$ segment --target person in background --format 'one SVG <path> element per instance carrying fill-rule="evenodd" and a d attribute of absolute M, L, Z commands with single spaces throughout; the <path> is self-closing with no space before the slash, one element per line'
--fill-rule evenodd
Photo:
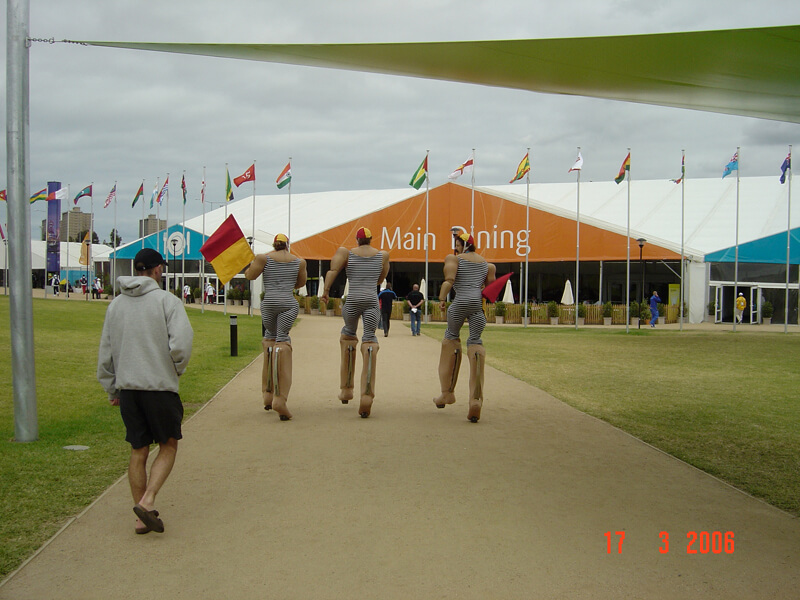
<path fill-rule="evenodd" d="M 738 323 L 741 324 L 743 321 L 743 313 L 747 306 L 747 302 L 742 292 L 740 292 L 737 297 L 735 305 L 736 309 L 736 318 Z"/>
<path fill-rule="evenodd" d="M 419 290 L 419 285 L 415 283 L 412 287 L 412 291 L 406 297 L 410 307 L 410 319 L 412 336 L 420 336 L 420 324 L 422 312 L 422 305 L 424 298 L 422 294 Z"/>
<path fill-rule="evenodd" d="M 182 293 L 183 295 L 184 303 L 188 303 L 192 302 L 192 299 L 191 288 L 189 284 L 185 284 L 183 287 Z"/>
<path fill-rule="evenodd" d="M 179 378 L 187 368 L 192 350 L 193 332 L 181 300 L 160 287 L 165 261 L 160 253 L 150 248 L 139 250 L 134 259 L 135 276 L 117 278 L 121 293 L 108 306 L 102 331 L 98 355 L 97 378 L 107 393 L 111 405 L 119 407 L 131 453 L 128 471 L 129 484 L 135 505 L 133 509 L 138 519 L 134 529 L 137 534 L 164 531 L 164 525 L 155 506 L 156 497 L 174 465 L 178 443 L 182 436 L 183 406 L 178 392 Z M 146 467 L 152 443 L 158 443 L 159 453 L 151 465 L 149 478 Z"/>
<path fill-rule="evenodd" d="M 288 236 L 280 233 L 274 237 L 272 252 L 257 255 L 244 273 L 248 280 L 253 280 L 262 275 L 264 294 L 261 305 L 264 359 L 262 369 L 262 397 L 265 410 L 274 409 L 282 421 L 290 420 L 292 416 L 286 405 L 292 382 L 292 348 L 289 333 L 299 311 L 298 303 L 293 294 L 293 290 L 306 284 L 307 274 L 306 261 L 290 253 Z"/>
<path fill-rule="evenodd" d="M 356 345 L 359 340 L 356 335 L 359 317 L 363 322 L 363 330 L 361 348 L 363 367 L 361 378 L 361 395 L 358 414 L 363 418 L 369 417 L 375 394 L 376 360 L 379 345 L 375 333 L 380 315 L 376 289 L 384 280 L 389 270 L 389 253 L 371 247 L 372 232 L 363 226 L 356 231 L 356 247 L 351 249 L 340 247 L 331 259 L 331 265 L 325 279 L 323 293 L 320 297 L 320 305 L 326 305 L 331 287 L 342 269 L 346 269 L 349 286 L 349 293 L 342 311 L 344 323 L 340 338 L 341 361 L 340 370 L 340 401 L 346 405 L 353 396 Z"/>
<path fill-rule="evenodd" d="M 52 276 L 51 280 L 51 284 L 53 289 L 53 294 L 56 296 L 60 295 L 59 294 L 59 290 L 60 284 L 58 274 L 54 273 Z"/>
<path fill-rule="evenodd" d="M 92 285 L 92 295 L 93 299 L 100 299 L 102 291 L 102 284 L 100 278 L 96 277 Z"/>
<path fill-rule="evenodd" d="M 657 291 L 653 291 L 653 293 L 649 300 L 649 304 L 651 313 L 651 317 L 650 324 L 651 328 L 655 328 L 657 321 L 659 316 L 658 305 L 661 301 Z"/>
<path fill-rule="evenodd" d="M 384 332 L 384 337 L 388 337 L 390 326 L 390 322 L 393 304 L 393 302 L 397 297 L 395 293 L 393 292 L 391 283 L 387 282 L 385 289 L 378 294 L 378 299 L 380 307 L 382 325 Z"/>

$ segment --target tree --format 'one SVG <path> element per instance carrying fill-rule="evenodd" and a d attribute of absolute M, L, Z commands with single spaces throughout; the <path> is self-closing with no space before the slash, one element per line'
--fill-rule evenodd
<path fill-rule="evenodd" d="M 83 230 L 78 234 L 76 242 L 77 241 L 82 242 L 88 232 L 88 230 Z M 92 232 L 92 243 L 95 244 L 99 244 L 99 238 L 96 232 Z"/>
<path fill-rule="evenodd" d="M 121 246 L 122 239 L 117 230 L 112 228 L 109 236 L 112 241 L 107 244 L 114 248 Z"/>

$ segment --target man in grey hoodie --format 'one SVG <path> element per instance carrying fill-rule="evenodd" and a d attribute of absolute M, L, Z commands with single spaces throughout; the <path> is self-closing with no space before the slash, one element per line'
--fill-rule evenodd
<path fill-rule="evenodd" d="M 98 359 L 97 378 L 108 394 L 110 404 L 119 407 L 126 430 L 126 439 L 132 447 L 128 473 L 130 486 L 135 505 L 134 511 L 138 518 L 135 529 L 138 534 L 164 531 L 163 523 L 154 507 L 156 496 L 173 467 L 181 432 L 183 408 L 178 392 L 178 378 L 185 371 L 191 355 L 193 332 L 181 300 L 160 287 L 165 260 L 158 251 L 145 247 L 134 257 L 134 266 L 138 276 L 118 277 L 121 293 L 108 307 L 102 332 Z M 151 443 L 159 443 L 159 453 L 152 465 L 148 479 L 146 468 Z"/>

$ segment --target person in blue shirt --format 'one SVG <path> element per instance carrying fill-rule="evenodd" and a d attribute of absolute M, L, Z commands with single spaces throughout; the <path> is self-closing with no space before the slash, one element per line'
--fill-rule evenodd
<path fill-rule="evenodd" d="M 650 326 L 654 329 L 656 323 L 659 316 L 658 305 L 661 301 L 657 291 L 653 291 L 653 295 L 650 297 L 649 302 L 651 315 Z"/>
<path fill-rule="evenodd" d="M 391 283 L 387 282 L 386 284 L 386 288 L 379 293 L 378 297 L 380 308 L 382 325 L 384 332 L 384 337 L 388 337 L 393 301 L 397 298 L 396 294 L 392 291 Z"/>

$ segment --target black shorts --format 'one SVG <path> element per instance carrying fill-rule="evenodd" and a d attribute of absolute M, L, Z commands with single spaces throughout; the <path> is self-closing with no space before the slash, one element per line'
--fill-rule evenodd
<path fill-rule="evenodd" d="M 166 391 L 120 390 L 120 411 L 122 419 L 126 427 L 126 439 L 135 450 L 156 443 L 165 443 L 171 438 L 178 440 L 182 438 L 181 425 L 183 414 L 183 406 L 178 393 Z"/>

